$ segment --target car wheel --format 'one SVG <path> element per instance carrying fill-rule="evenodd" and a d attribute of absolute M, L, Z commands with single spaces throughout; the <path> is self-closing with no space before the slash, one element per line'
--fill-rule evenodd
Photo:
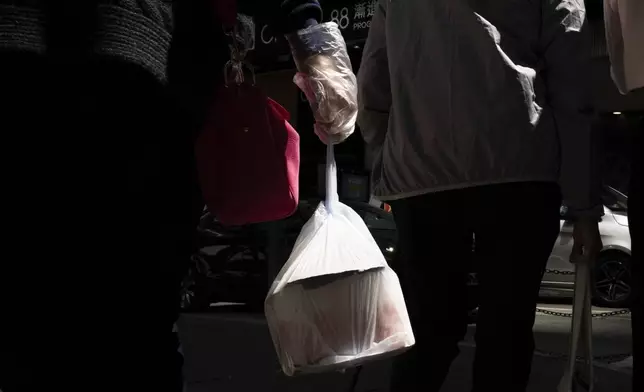
<path fill-rule="evenodd" d="M 630 262 L 630 256 L 622 252 L 617 252 L 613 251 L 600 254 L 599 260 L 594 271 L 593 297 L 597 305 L 609 307 L 628 307 L 632 298 L 632 280 Z"/>

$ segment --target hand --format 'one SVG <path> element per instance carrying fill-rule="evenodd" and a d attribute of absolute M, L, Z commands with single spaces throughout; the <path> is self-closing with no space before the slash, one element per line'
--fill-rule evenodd
<path fill-rule="evenodd" d="M 311 106 L 316 121 L 315 128 L 316 135 L 326 144 L 331 143 L 336 144 L 342 142 L 354 131 L 358 108 L 357 103 L 357 82 L 350 68 L 346 69 L 331 57 L 320 55 L 315 55 L 307 59 L 301 66 L 302 70 L 295 76 L 295 82 L 305 94 Z"/>
<path fill-rule="evenodd" d="M 602 243 L 597 218 L 591 217 L 580 217 L 574 224 L 573 235 L 574 243 L 570 258 L 570 263 L 576 263 L 582 261 L 594 261 L 602 248 Z"/>
<path fill-rule="evenodd" d="M 315 122 L 315 132 L 325 144 L 335 144 L 343 141 L 353 133 L 358 113 L 357 92 L 357 80 L 352 68 L 351 62 L 343 36 L 337 24 L 331 22 L 318 24 L 298 31 L 287 36 L 298 71 L 294 81 L 305 94 L 314 114 Z"/>

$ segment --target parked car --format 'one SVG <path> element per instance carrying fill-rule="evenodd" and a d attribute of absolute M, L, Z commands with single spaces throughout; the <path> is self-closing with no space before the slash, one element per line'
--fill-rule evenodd
<path fill-rule="evenodd" d="M 629 304 L 632 294 L 631 267 L 631 241 L 628 227 L 627 204 L 627 196 L 612 187 L 605 187 L 603 194 L 604 214 L 599 224 L 599 228 L 603 244 L 603 248 L 593 269 L 593 298 L 597 305 L 612 307 L 625 307 Z M 562 207 L 561 231 L 548 262 L 542 285 L 542 293 L 568 296 L 572 296 L 574 288 L 574 266 L 568 260 L 572 250 L 573 242 L 572 234 L 573 224 L 568 218 L 566 208 Z"/>

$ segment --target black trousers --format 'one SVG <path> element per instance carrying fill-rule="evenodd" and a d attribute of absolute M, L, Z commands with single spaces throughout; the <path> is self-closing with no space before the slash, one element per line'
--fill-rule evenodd
<path fill-rule="evenodd" d="M 466 280 L 475 234 L 476 260 L 480 283 L 480 305 L 476 335 L 476 353 L 473 374 L 473 392 L 500 391 L 517 392 L 525 390 L 529 377 L 534 347 L 532 330 L 541 279 L 550 253 L 559 232 L 559 210 L 561 198 L 558 186 L 552 183 L 514 183 L 440 192 L 393 202 L 392 207 L 398 229 L 399 241 L 399 256 L 393 265 L 401 280 L 417 342 L 415 347 L 395 360 L 391 390 L 396 392 L 415 391 L 439 391 L 459 350 L 458 345 L 467 331 L 467 299 Z"/>
<path fill-rule="evenodd" d="M 0 328 L 0 388 L 5 392 L 56 389 L 67 390 L 182 391 L 181 362 L 173 326 L 178 316 L 180 280 L 190 253 L 200 208 L 193 155 L 192 131 L 189 121 L 183 122 L 165 87 L 135 66 L 105 59 L 60 63 L 48 58 L 0 52 L 1 86 L 0 124 L 3 134 L 0 174 L 3 179 L 4 198 L 0 210 L 5 255 L 0 276 L 12 280 L 11 292 L 2 294 L 2 320 Z"/>
<path fill-rule="evenodd" d="M 644 390 L 644 371 L 642 363 L 644 352 L 644 341 L 642 335 L 644 331 L 644 224 L 644 159 L 642 155 L 644 151 L 644 138 L 640 129 L 635 136 L 632 165 L 628 204 L 629 210 L 629 227 L 631 235 L 631 256 L 633 279 L 634 299 L 631 307 L 632 311 L 633 355 L 634 359 L 633 378 L 633 391 L 639 391 Z"/>

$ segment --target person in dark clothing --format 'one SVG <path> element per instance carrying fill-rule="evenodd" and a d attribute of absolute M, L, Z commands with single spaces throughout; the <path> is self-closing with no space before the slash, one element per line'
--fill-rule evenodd
<path fill-rule="evenodd" d="M 525 386 L 530 374 L 534 344 L 531 331 L 535 316 L 534 308 L 525 303 L 536 303 L 543 269 L 559 231 L 560 192 L 556 184 L 526 183 L 512 183 L 500 185 L 475 187 L 446 192 L 439 192 L 396 201 L 390 201 L 398 230 L 398 256 L 392 266 L 400 276 L 418 346 L 394 361 L 392 391 L 439 391 L 453 361 L 459 353 L 458 343 L 467 333 L 469 291 L 465 289 L 469 263 L 463 262 L 472 256 L 472 234 L 476 232 L 476 258 L 481 284 L 478 300 L 482 305 L 477 321 L 476 339 L 477 347 L 474 366 L 473 381 L 476 392 L 481 385 L 498 385 L 502 391 L 521 391 Z M 520 211 L 522 215 L 520 220 L 531 223 L 518 230 L 513 226 L 518 222 L 508 217 Z M 503 380 L 499 380 L 499 367 L 503 369 Z M 502 389 L 511 384 L 513 389 Z"/>
<path fill-rule="evenodd" d="M 177 391 L 182 390 L 181 359 L 173 326 L 178 316 L 180 283 L 192 245 L 194 231 L 202 208 L 193 155 L 193 142 L 205 118 L 214 91 L 223 81 L 221 70 L 229 55 L 214 1 L 118 0 L 80 0 L 76 1 L 0 0 L 0 127 L 5 135 L 2 174 L 8 195 L 2 208 L 3 223 L 8 230 L 7 254 L 34 252 L 27 262 L 12 263 L 17 270 L 1 274 L 27 280 L 17 295 L 3 296 L 0 341 L 0 389 L 4 392 L 40 390 L 126 390 Z M 300 46 L 295 56 L 324 58 L 328 35 L 318 32 L 323 12 L 317 0 L 239 1 L 239 12 L 272 15 L 275 27 Z M 350 121 L 324 117 L 324 102 L 314 102 L 325 137 L 338 143 L 352 132 Z M 314 78 L 324 66 L 296 61 L 300 71 Z M 337 87 L 332 80 L 315 84 L 321 96 L 332 96 Z M 345 93 L 355 81 L 352 75 L 342 80 Z M 355 115 L 355 103 L 344 108 Z M 45 216 L 35 226 L 32 216 Z M 344 42 L 333 44 L 342 50 Z"/>
<path fill-rule="evenodd" d="M 532 328 L 542 275 L 559 230 L 559 209 L 563 198 L 575 220 L 572 261 L 591 262 L 602 247 L 597 222 L 602 213 L 598 180 L 592 175 L 595 168 L 585 89 L 590 43 L 583 3 L 561 0 L 526 2 L 509 1 L 423 0 L 390 1 L 380 0 L 371 24 L 359 71 L 359 126 L 371 155 L 373 196 L 391 204 L 399 235 L 398 257 L 392 265 L 399 274 L 417 344 L 395 360 L 391 390 L 439 392 L 467 329 L 467 287 L 468 266 L 474 244 L 480 294 L 472 391 L 522 392 L 527 389 L 534 349 Z"/>

